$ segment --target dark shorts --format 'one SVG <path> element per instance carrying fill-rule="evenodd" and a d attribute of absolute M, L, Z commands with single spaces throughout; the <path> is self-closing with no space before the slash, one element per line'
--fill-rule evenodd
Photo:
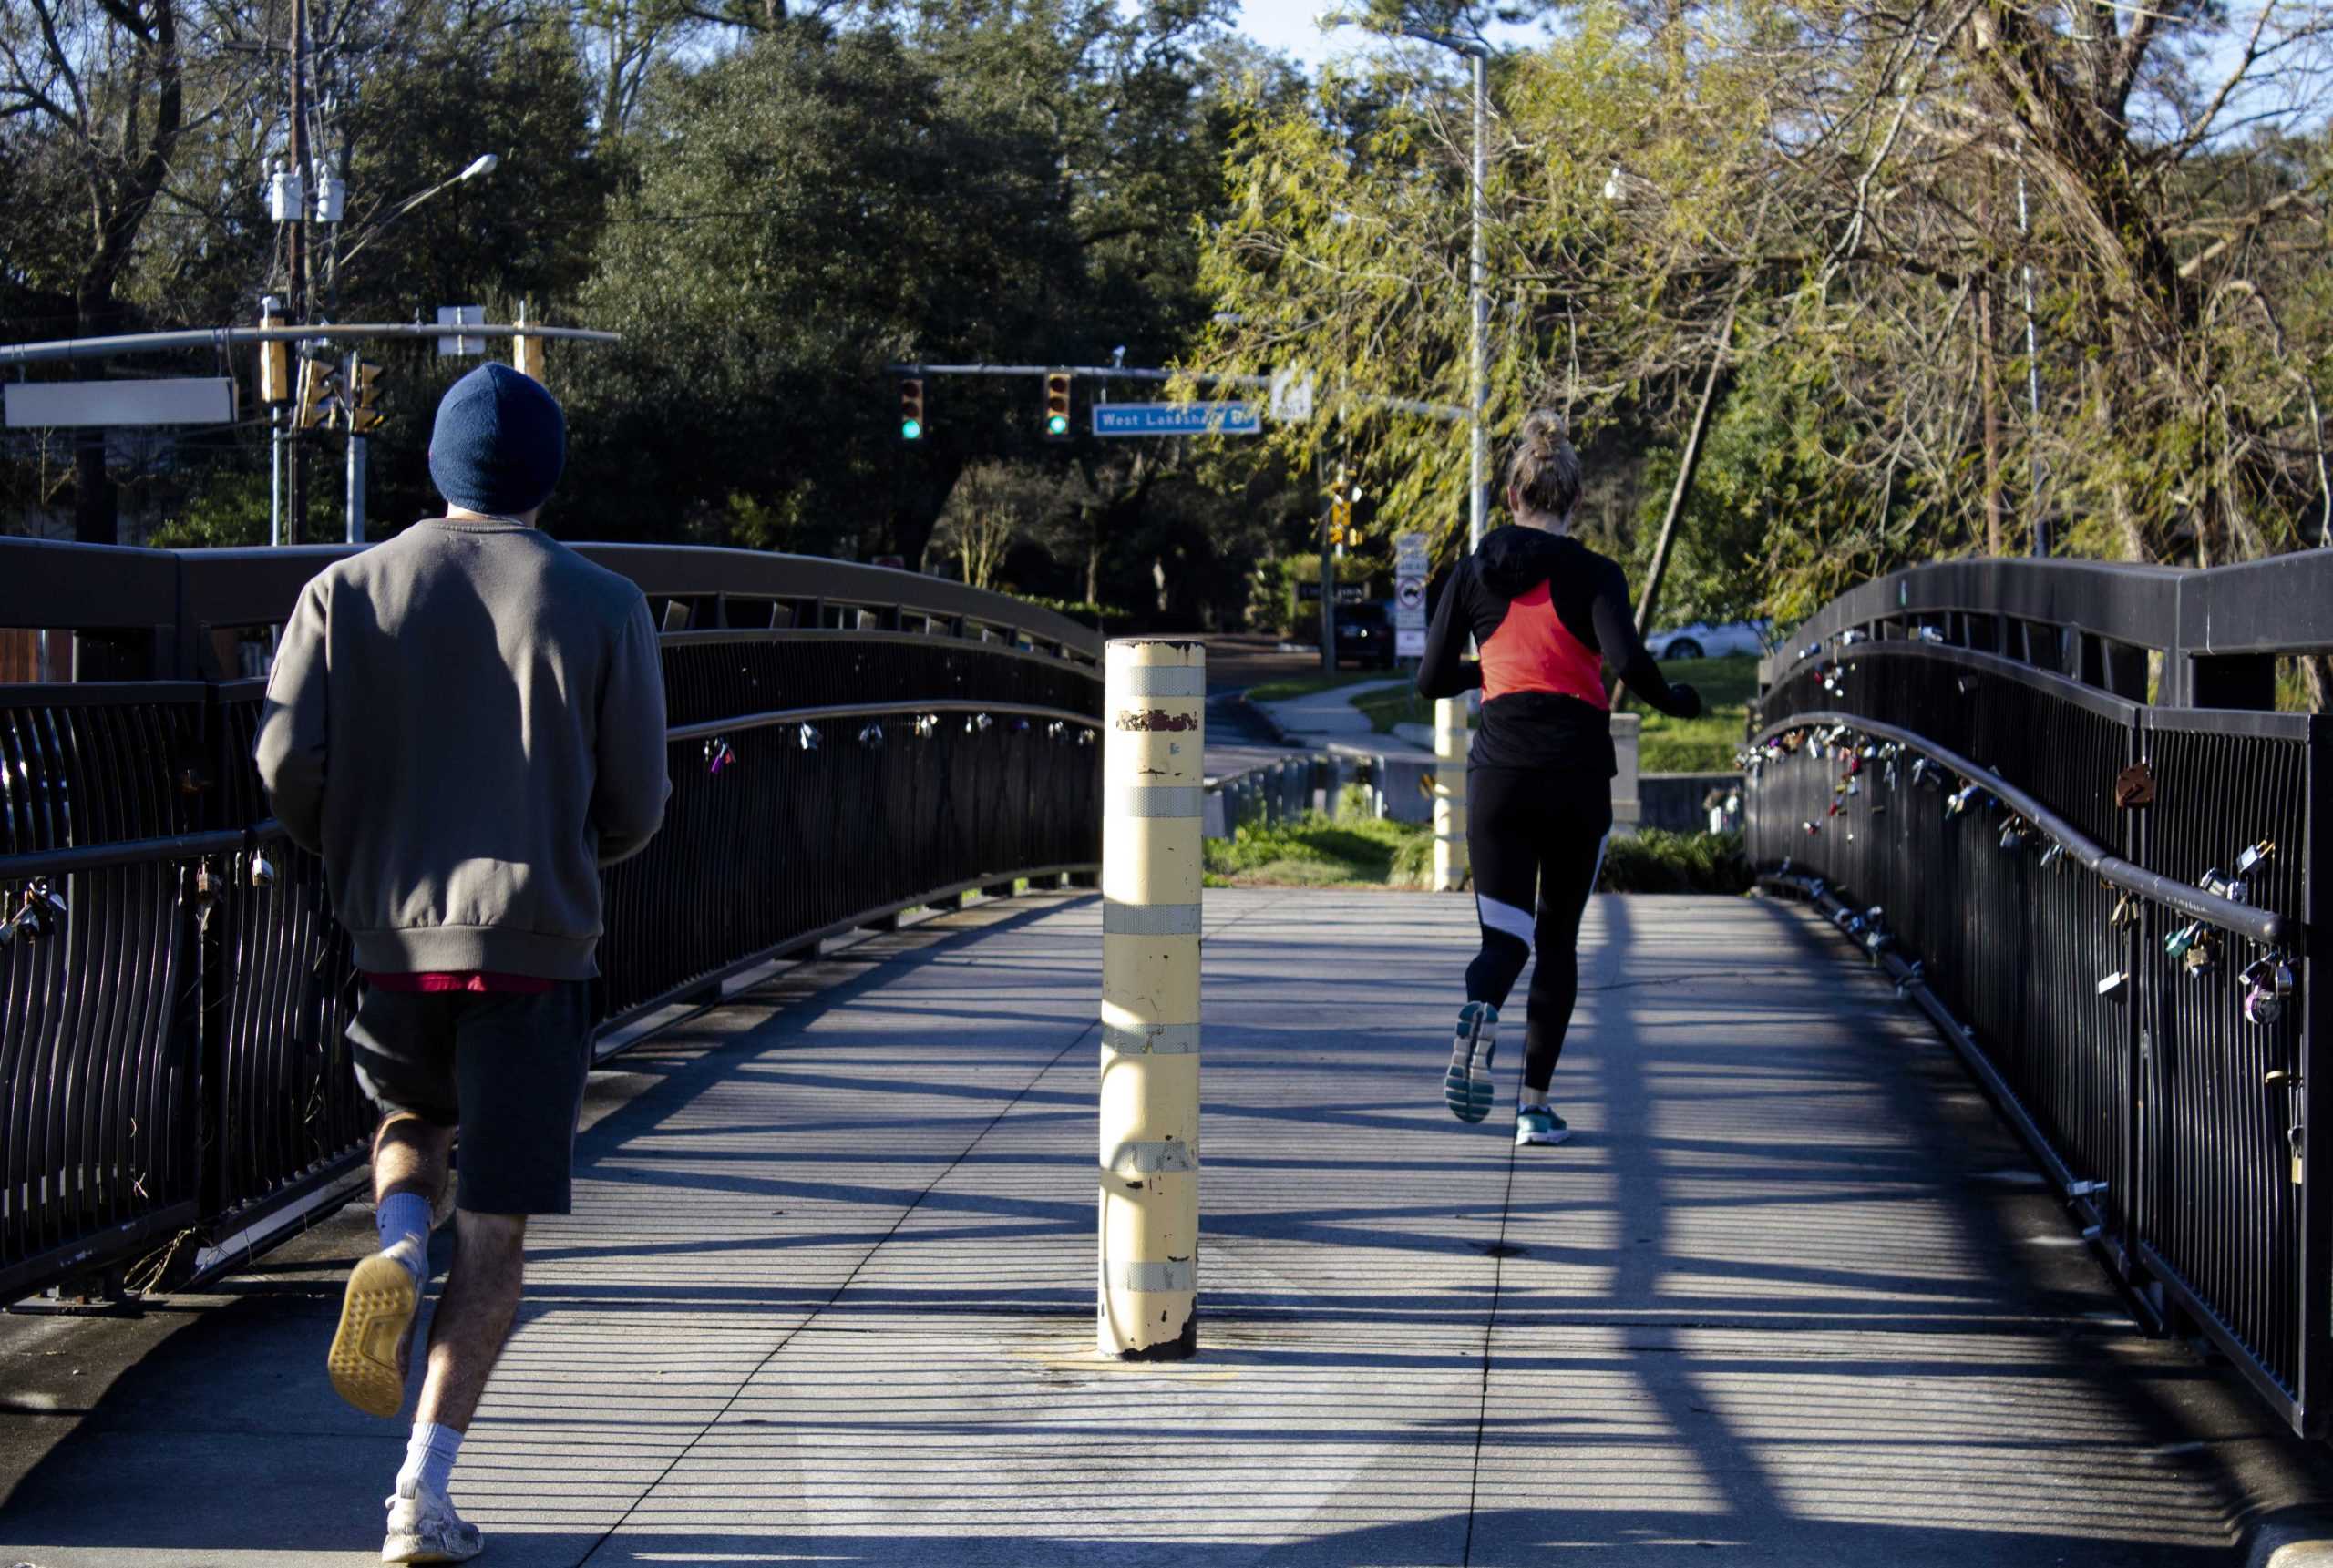
<path fill-rule="evenodd" d="M 348 1033 L 360 1088 L 386 1112 L 409 1112 L 438 1126 L 459 1126 L 457 1206 L 475 1213 L 517 1214 L 568 1214 L 570 1210 L 573 1146 L 591 1058 L 589 983 L 571 980 L 540 994 L 404 993 L 367 987 Z"/>

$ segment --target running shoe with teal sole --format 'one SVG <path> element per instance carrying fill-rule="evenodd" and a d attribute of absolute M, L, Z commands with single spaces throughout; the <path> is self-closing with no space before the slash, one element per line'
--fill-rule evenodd
<path fill-rule="evenodd" d="M 1569 1137 L 1569 1128 L 1564 1120 L 1547 1106 L 1519 1106 L 1516 1121 L 1515 1142 L 1517 1146 L 1559 1144 Z"/>
<path fill-rule="evenodd" d="M 1460 1009 L 1451 1061 L 1445 1078 L 1444 1099 L 1453 1114 L 1464 1122 L 1479 1123 L 1486 1118 L 1495 1098 L 1491 1066 L 1495 1052 L 1498 1009 L 1486 1002 L 1470 1001 Z"/>

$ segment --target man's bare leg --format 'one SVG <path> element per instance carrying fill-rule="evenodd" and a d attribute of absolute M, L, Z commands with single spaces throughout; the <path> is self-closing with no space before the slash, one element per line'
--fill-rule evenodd
<path fill-rule="evenodd" d="M 431 1327 L 426 1375 L 416 1415 L 416 1421 L 466 1431 L 513 1325 L 522 1292 L 525 1216 L 485 1214 L 457 1208 L 455 1254 Z"/>
<path fill-rule="evenodd" d="M 374 1187 L 382 1249 L 359 1262 L 350 1276 L 340 1322 L 326 1359 L 334 1388 L 348 1402 L 369 1414 L 393 1419 L 402 1408 L 411 1330 L 428 1269 L 427 1254 L 430 1215 L 446 1184 L 453 1130 L 435 1125 L 406 1112 L 393 1112 L 383 1118 L 374 1140 Z"/>

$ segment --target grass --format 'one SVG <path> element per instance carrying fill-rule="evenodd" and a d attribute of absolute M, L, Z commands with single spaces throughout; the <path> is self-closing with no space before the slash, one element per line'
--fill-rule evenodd
<path fill-rule="evenodd" d="M 1419 723 L 1431 726 L 1434 722 L 1434 702 L 1418 695 L 1413 683 L 1405 684 L 1364 694 L 1354 699 L 1352 704 L 1356 710 L 1370 717 L 1375 733 L 1390 733 L 1398 723 Z"/>
<path fill-rule="evenodd" d="M 1353 816 L 1332 819 L 1315 810 L 1291 821 L 1270 826 L 1256 825 L 1240 828 L 1233 839 L 1211 839 L 1205 842 L 1205 883 L 1208 886 L 1423 887 L 1430 879 L 1433 839 L 1428 826 Z"/>
<path fill-rule="evenodd" d="M 1641 773 L 1730 772 L 1734 768 L 1733 753 L 1742 741 L 1748 703 L 1755 694 L 1757 658 L 1748 655 L 1687 661 L 1663 661 L 1662 671 L 1673 681 L 1695 685 L 1705 706 L 1701 717 L 1685 722 L 1645 710 L 1630 697 L 1629 708 L 1643 712 L 1639 767 Z"/>
<path fill-rule="evenodd" d="M 1333 676 L 1319 673 L 1300 677 L 1290 677 L 1263 683 L 1249 690 L 1246 694 L 1250 701 L 1260 702 L 1286 701 L 1336 688 L 1369 682 L 1399 677 L 1399 671 L 1358 670 L 1341 671 Z"/>

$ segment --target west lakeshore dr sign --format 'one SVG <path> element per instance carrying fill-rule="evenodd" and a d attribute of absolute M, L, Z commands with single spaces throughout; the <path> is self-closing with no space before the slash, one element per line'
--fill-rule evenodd
<path fill-rule="evenodd" d="M 1246 400 L 1182 403 L 1097 403 L 1091 405 L 1093 434 L 1097 436 L 1226 436 L 1259 435 L 1262 429 L 1262 405 Z"/>

